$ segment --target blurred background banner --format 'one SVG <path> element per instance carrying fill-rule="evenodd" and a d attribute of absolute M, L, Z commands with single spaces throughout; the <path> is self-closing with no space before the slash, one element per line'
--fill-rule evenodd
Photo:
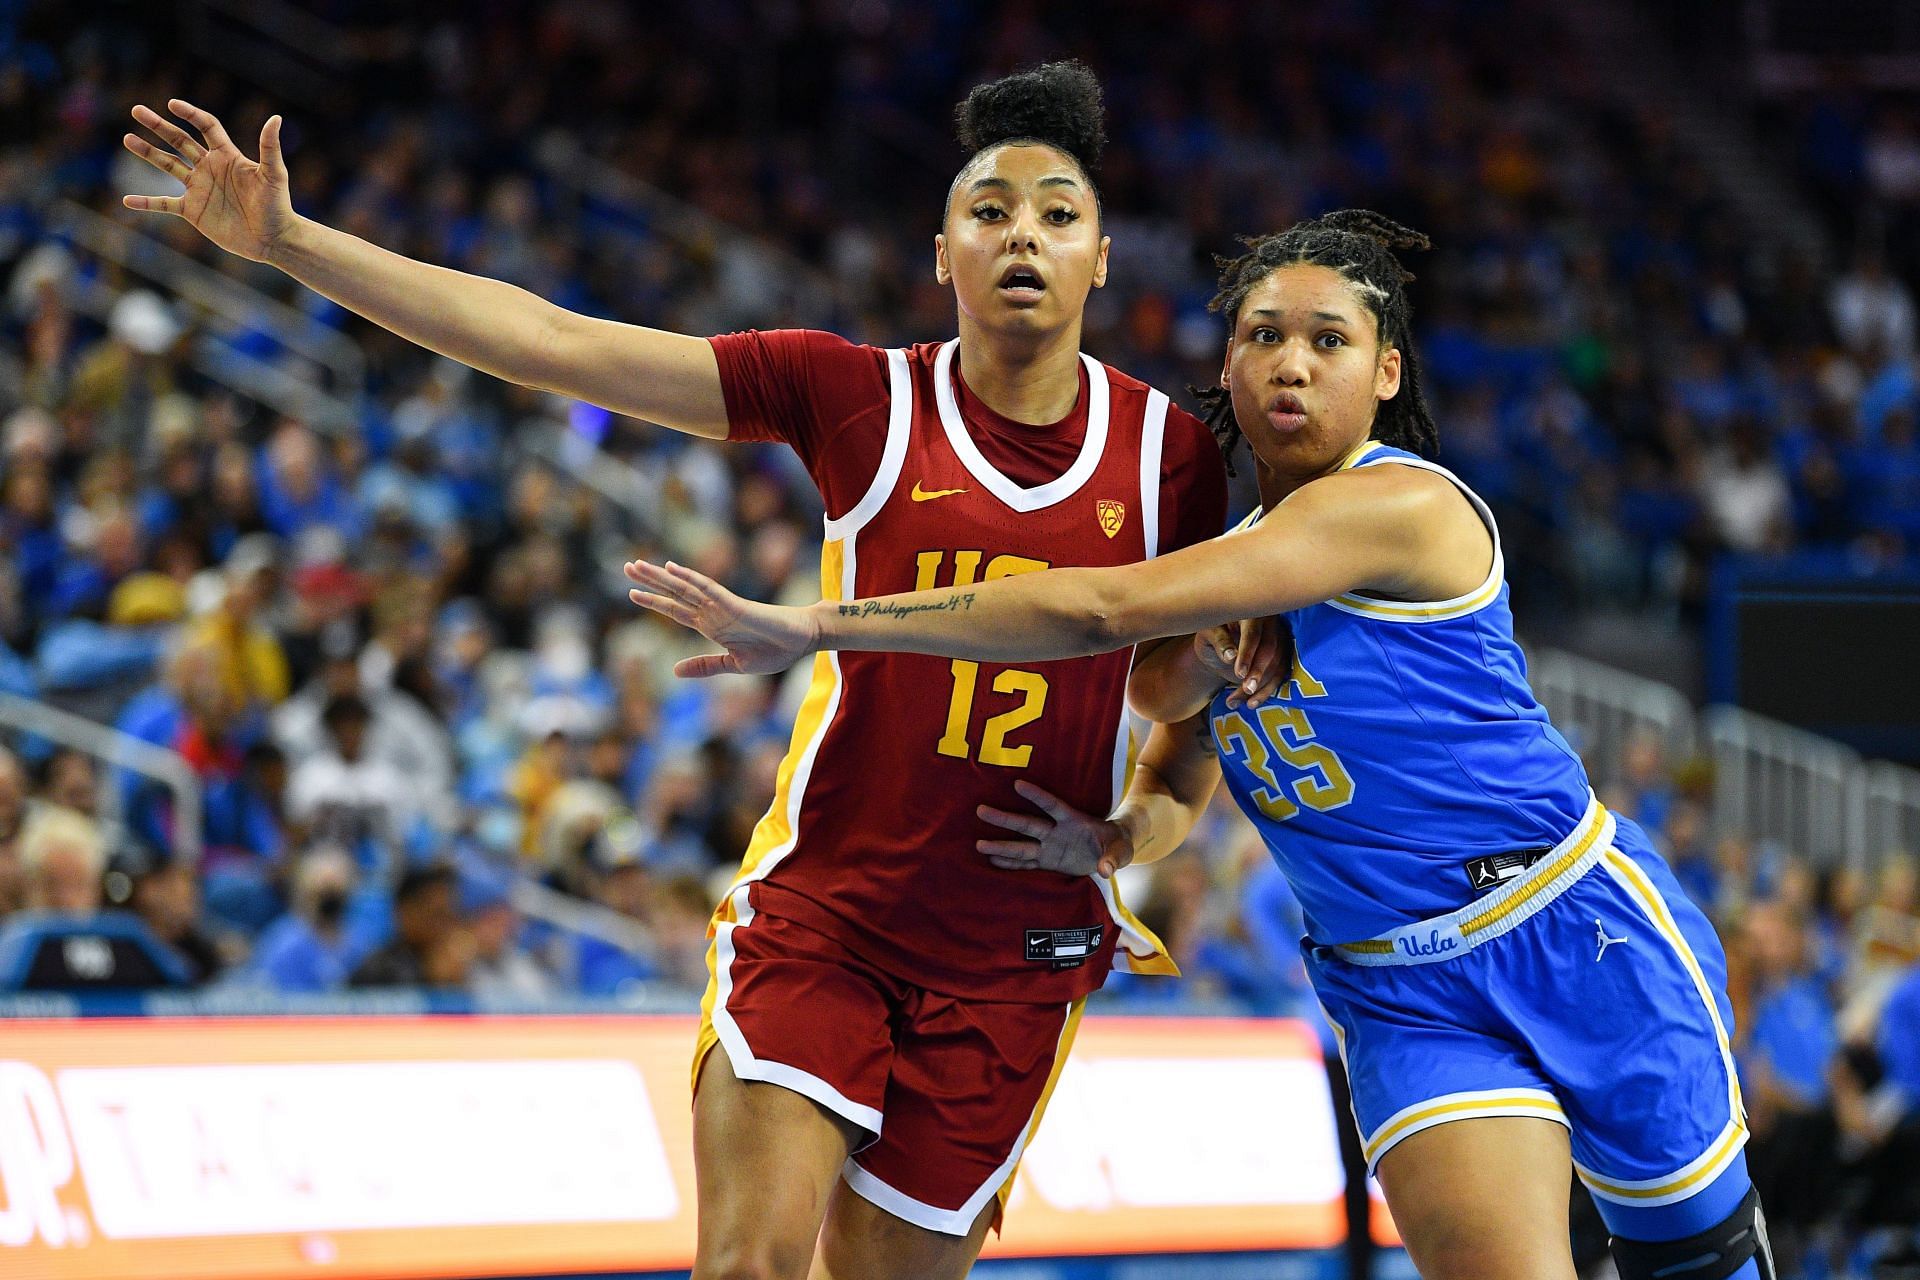
<path fill-rule="evenodd" d="M 692 1261 L 694 1214 L 687 1051 L 696 1027 L 682 1017 L 120 1019 L 20 1021 L 7 1026 L 0 1088 L 0 1276 L 230 1280 L 317 1275 L 400 1278 L 685 1269 Z M 1085 1020 L 1047 1121 L 1022 1163 L 1009 1228 L 988 1256 L 1322 1250 L 1344 1239 L 1343 1176 L 1317 1037 L 1294 1020 L 1090 1018 Z"/>

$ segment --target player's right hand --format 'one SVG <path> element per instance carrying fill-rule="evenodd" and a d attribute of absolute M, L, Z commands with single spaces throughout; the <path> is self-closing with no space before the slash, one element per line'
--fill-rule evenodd
<path fill-rule="evenodd" d="M 220 247 L 250 260 L 264 262 L 294 221 L 288 172 L 281 152 L 281 116 L 271 116 L 261 130 L 258 163 L 244 156 L 214 115 L 180 99 L 170 99 L 168 109 L 194 127 L 199 137 L 141 104 L 131 109 L 134 120 L 168 144 L 162 148 L 131 132 L 122 138 L 127 150 L 186 186 L 179 196 L 123 196 L 123 205 L 132 210 L 178 215 Z"/>
<path fill-rule="evenodd" d="M 702 634 L 724 647 L 724 652 L 683 659 L 674 666 L 676 676 L 700 678 L 729 673 L 764 674 L 781 671 L 818 647 L 819 631 L 807 610 L 759 603 L 743 599 L 702 573 L 669 562 L 664 566 L 634 560 L 624 566 L 625 575 L 636 585 L 628 594 L 634 603 Z"/>

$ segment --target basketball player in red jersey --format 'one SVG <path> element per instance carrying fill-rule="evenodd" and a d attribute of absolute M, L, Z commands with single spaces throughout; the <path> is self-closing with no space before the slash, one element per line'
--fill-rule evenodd
<path fill-rule="evenodd" d="M 1109 810 L 1126 773 L 1125 654 L 1013 666 L 858 653 L 819 659 L 770 808 L 718 915 L 696 1075 L 695 1135 L 700 1221 L 695 1277 L 933 1278 L 965 1274 L 998 1212 L 1073 1034 L 1082 1000 L 1115 962 L 1143 971 L 1172 971 L 1160 946 L 1099 879 L 1001 872 L 975 851 L 980 807 L 1018 809 L 1017 777 L 1083 809 Z M 1079 64 L 1053 64 L 977 88 L 958 113 L 968 161 L 953 184 L 936 244 L 935 275 L 956 291 L 959 337 L 889 352 L 810 332 L 751 332 L 706 340 L 574 315 L 513 286 L 415 262 L 293 213 L 277 115 L 262 128 L 259 163 L 248 161 L 212 115 L 178 99 L 167 104 L 198 136 L 143 106 L 133 118 L 168 146 L 127 134 L 127 148 L 186 185 L 179 197 L 126 196 L 128 208 L 179 215 L 224 249 L 266 263 L 403 337 L 504 379 L 557 392 L 710 439 L 781 440 L 800 453 L 826 501 L 823 591 L 842 600 L 982 580 L 1057 566 L 1135 562 L 1218 534 L 1224 524 L 1224 478 L 1210 433 L 1163 395 L 1079 353 L 1084 300 L 1106 278 L 1107 246 L 1090 171 L 1103 141 L 1099 84 Z M 1141 813 L 1191 804 L 1192 780 L 1161 776 L 1173 754 L 1157 729 L 1120 807 Z"/>

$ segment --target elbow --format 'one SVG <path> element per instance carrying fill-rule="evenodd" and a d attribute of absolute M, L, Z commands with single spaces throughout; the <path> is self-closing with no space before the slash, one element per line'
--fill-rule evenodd
<path fill-rule="evenodd" d="M 1135 643 L 1139 638 L 1127 599 L 1120 590 L 1097 581 L 1091 587 L 1081 609 L 1082 637 L 1089 653 L 1104 653 Z"/>

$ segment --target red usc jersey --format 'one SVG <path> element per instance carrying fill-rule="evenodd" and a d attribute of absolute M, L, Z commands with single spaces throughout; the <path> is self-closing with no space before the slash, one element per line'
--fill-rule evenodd
<path fill-rule="evenodd" d="M 1024 777 L 1084 810 L 1104 814 L 1122 793 L 1130 746 L 1124 701 L 1131 651 L 1039 663 L 976 663 L 914 654 L 819 653 L 769 811 L 758 825 L 720 919 L 767 911 L 831 936 L 874 964 L 930 991 L 987 1000 L 1065 1002 L 1099 986 L 1116 958 L 1136 971 L 1173 971 L 1161 947 L 1102 879 L 998 870 L 975 850 L 976 839 L 999 833 L 976 816 L 977 804 L 1028 810 L 1012 783 Z M 827 501 L 821 592 L 841 601 L 969 583 L 1056 566 L 1128 564 L 1219 533 L 1225 518 L 1224 478 L 1209 432 L 1160 393 L 1085 356 L 1077 408 L 1064 422 L 1038 428 L 1003 419 L 971 396 L 956 366 L 957 341 L 886 352 L 810 331 L 737 334 L 715 339 L 733 439 L 784 440 L 798 450 Z"/>

